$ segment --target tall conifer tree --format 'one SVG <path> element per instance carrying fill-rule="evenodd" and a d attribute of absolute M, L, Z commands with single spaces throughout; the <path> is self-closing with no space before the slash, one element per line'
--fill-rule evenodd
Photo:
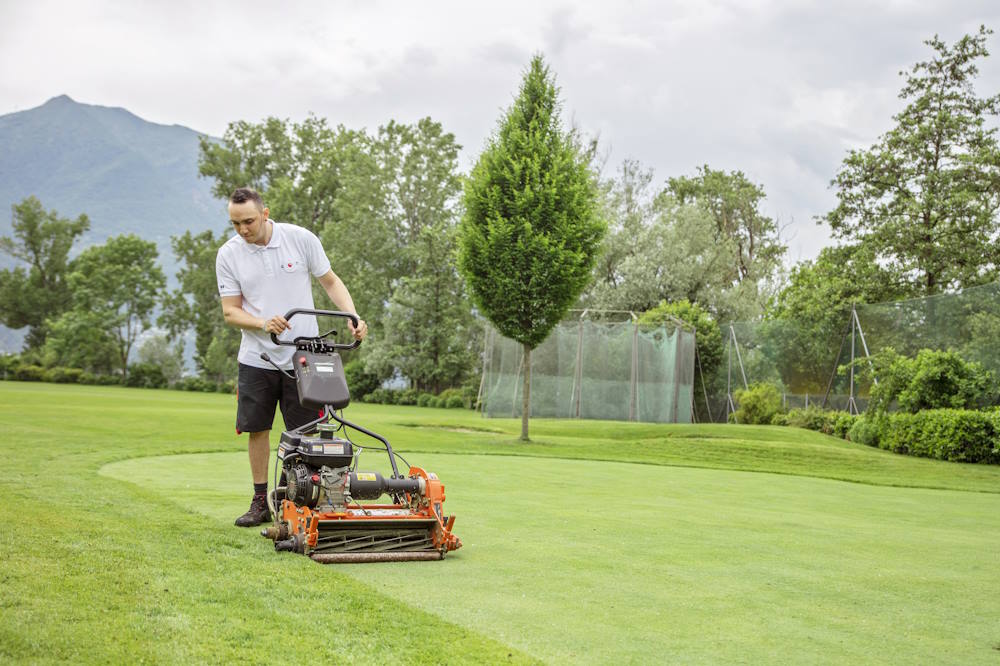
<path fill-rule="evenodd" d="M 517 99 L 505 113 L 466 182 L 465 211 L 460 230 L 459 267 L 468 284 L 475 303 L 500 333 L 523 345 L 524 388 L 522 398 L 522 440 L 527 440 L 530 411 L 530 352 L 544 340 L 587 285 L 606 226 L 598 211 L 596 178 L 574 132 L 565 130 L 560 122 L 560 104 L 555 79 L 540 55 L 534 56 L 524 76 Z"/>

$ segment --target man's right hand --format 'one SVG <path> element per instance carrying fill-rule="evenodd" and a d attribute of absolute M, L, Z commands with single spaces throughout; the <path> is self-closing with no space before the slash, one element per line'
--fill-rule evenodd
<path fill-rule="evenodd" d="M 272 333 L 279 336 L 285 329 L 292 329 L 289 323 L 282 315 L 276 315 L 262 321 L 264 322 L 262 326 L 265 333 Z"/>

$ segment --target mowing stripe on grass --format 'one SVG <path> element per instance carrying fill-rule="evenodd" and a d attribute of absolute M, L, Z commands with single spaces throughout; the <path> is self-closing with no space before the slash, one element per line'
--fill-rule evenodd
<path fill-rule="evenodd" d="M 422 454 L 414 462 L 439 473 L 447 488 L 446 510 L 458 516 L 455 530 L 466 545 L 442 563 L 361 565 L 316 570 L 317 591 L 327 590 L 322 581 L 344 573 L 380 591 L 552 663 L 846 661 L 992 663 L 1000 630 L 1000 579 L 995 574 L 1000 544 L 1000 495 L 869 486 L 793 476 L 599 462 L 492 456 Z M 214 480 L 215 495 L 202 505 L 207 516 L 226 523 L 245 500 L 241 482 L 246 464 L 243 454 L 201 454 L 126 461 L 104 467 L 102 473 L 144 485 L 190 506 Z M 305 557 L 272 553 L 270 541 L 248 533 L 246 545 L 267 562 Z"/>

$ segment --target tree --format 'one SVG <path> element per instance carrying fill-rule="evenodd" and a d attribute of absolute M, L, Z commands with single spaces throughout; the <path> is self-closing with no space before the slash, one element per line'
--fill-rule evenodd
<path fill-rule="evenodd" d="M 824 391 L 837 361 L 837 353 L 850 320 L 852 303 L 877 303 L 903 297 L 906 289 L 892 272 L 879 265 L 870 249 L 865 245 L 857 244 L 824 248 L 815 260 L 802 262 L 792 269 L 787 284 L 778 296 L 764 324 L 761 336 L 766 342 L 764 352 L 778 368 L 783 383 L 794 392 L 813 393 Z"/>
<path fill-rule="evenodd" d="M 976 35 L 966 35 L 950 47 L 936 36 L 925 42 L 935 52 L 930 60 L 914 64 L 898 97 L 909 102 L 894 118 L 896 125 L 867 150 L 852 150 L 833 180 L 839 203 L 825 218 L 837 238 L 863 242 L 874 253 L 878 261 L 906 280 L 914 297 L 996 280 L 1000 263 L 997 212 L 1000 207 L 1000 154 L 995 127 L 987 123 L 1000 113 L 1000 95 L 980 98 L 972 85 L 978 74 L 977 60 L 989 55 L 984 44 L 992 31 L 982 26 Z"/>
<path fill-rule="evenodd" d="M 333 269 L 349 286 L 365 285 L 351 290 L 356 307 L 377 336 L 385 309 L 399 280 L 418 270 L 406 249 L 420 237 L 422 227 L 435 224 L 443 216 L 454 216 L 461 188 L 457 167 L 458 146 L 452 134 L 427 117 L 410 126 L 390 121 L 373 136 L 341 126 L 330 128 L 323 119 L 311 117 L 299 124 L 271 118 L 258 125 L 242 122 L 230 124 L 221 143 L 202 140 L 200 174 L 215 180 L 214 194 L 226 198 L 234 188 L 248 184 L 259 190 L 270 208 L 271 218 L 305 227 L 318 235 L 330 256 Z M 319 304 L 326 297 L 317 286 L 314 296 Z"/>
<path fill-rule="evenodd" d="M 722 361 L 723 353 L 722 332 L 717 322 L 706 309 L 685 299 L 672 302 L 662 301 L 656 306 L 644 312 L 638 319 L 639 326 L 652 326 L 671 325 L 672 320 L 679 320 L 691 325 L 695 329 L 696 341 L 696 352 L 698 356 L 699 366 L 696 370 L 693 387 L 695 404 L 699 420 L 705 421 L 710 420 L 707 408 L 703 411 L 701 400 L 703 396 L 716 393 L 719 379 L 716 375 Z"/>
<path fill-rule="evenodd" d="M 531 350 L 544 340 L 589 282 L 598 249 L 607 228 L 598 211 L 596 178 L 574 132 L 562 129 L 556 81 L 540 55 L 534 56 L 522 81 L 518 97 L 504 115 L 467 180 L 464 201 L 466 210 L 460 226 L 459 267 L 469 286 L 473 300 L 500 333 L 520 343 L 523 349 L 524 385 L 522 400 L 522 440 L 528 440 Z"/>
<path fill-rule="evenodd" d="M 171 239 L 171 244 L 179 266 L 176 276 L 180 287 L 167 294 L 163 301 L 163 309 L 157 323 L 168 330 L 172 336 L 179 337 L 192 327 L 195 335 L 195 361 L 199 370 L 205 371 L 207 353 L 212 342 L 221 338 L 228 344 L 219 351 L 219 355 L 228 355 L 231 365 L 239 346 L 239 336 L 222 335 L 227 327 L 223 319 L 216 281 L 215 265 L 217 250 L 226 240 L 226 235 L 214 236 L 212 232 L 207 230 L 197 234 L 186 232 L 182 235 Z"/>
<path fill-rule="evenodd" d="M 41 360 L 47 366 L 59 366 L 79 368 L 98 374 L 111 374 L 120 364 L 118 352 L 114 340 L 106 328 L 102 314 L 84 309 L 70 309 L 59 316 L 46 322 L 48 334 L 41 350 Z"/>
<path fill-rule="evenodd" d="M 27 269 L 21 267 L 0 271 L 0 322 L 12 328 L 30 327 L 25 345 L 28 349 L 41 348 L 47 334 L 46 321 L 56 317 L 71 305 L 66 290 L 66 278 L 69 262 L 69 254 L 76 240 L 89 229 L 89 220 L 83 213 L 75 220 L 61 218 L 55 210 L 45 211 L 40 201 L 32 196 L 13 206 L 12 226 L 14 238 L 0 237 L 0 250 L 28 265 Z"/>
<path fill-rule="evenodd" d="M 150 318 L 165 285 L 165 278 L 161 269 L 156 263 L 157 251 L 155 243 L 143 240 L 131 234 L 111 238 L 103 245 L 90 247 L 72 262 L 72 270 L 67 279 L 69 290 L 72 294 L 72 309 L 59 319 L 90 320 L 94 336 L 107 336 L 113 343 L 116 354 L 116 363 L 126 377 L 129 356 L 137 337 L 150 323 Z M 78 344 L 86 345 L 90 334 L 86 332 L 76 340 Z"/>
<path fill-rule="evenodd" d="M 461 189 L 457 163 L 459 147 L 453 134 L 445 132 L 440 124 L 425 117 L 412 126 L 391 122 L 379 128 L 375 137 L 367 141 L 365 160 L 358 159 L 354 169 L 357 175 L 345 179 L 344 201 L 349 203 L 342 214 L 330 219 L 321 237 L 336 259 L 336 270 L 347 284 L 365 284 L 365 290 L 355 300 L 359 310 L 378 327 L 382 324 L 387 305 L 402 282 L 418 275 L 433 278 L 441 268 L 426 261 L 450 261 L 450 253 L 426 253 L 427 229 L 439 235 L 453 234 Z M 452 245 L 453 239 L 439 238 L 432 242 L 441 247 Z"/>
<path fill-rule="evenodd" d="M 137 355 L 139 363 L 151 367 L 159 368 L 166 383 L 172 385 L 181 378 L 184 368 L 183 352 L 184 346 L 182 340 L 172 345 L 167 335 L 158 334 L 148 337 L 139 345 Z"/>
<path fill-rule="evenodd" d="M 724 173 L 704 167 L 697 178 L 674 178 L 658 193 L 651 187 L 655 175 L 633 160 L 625 160 L 616 177 L 604 184 L 605 202 L 610 227 L 595 270 L 595 283 L 583 300 L 584 307 L 642 312 L 665 300 L 669 302 L 685 299 L 702 304 L 720 321 L 758 318 L 771 298 L 780 269 L 780 258 L 784 251 L 773 222 L 758 212 L 764 189 L 749 182 L 741 172 Z"/>
<path fill-rule="evenodd" d="M 378 376 L 391 376 L 395 368 L 412 381 L 415 388 L 436 393 L 461 383 L 475 364 L 478 328 L 463 286 L 456 272 L 454 259 L 456 230 L 453 222 L 444 217 L 435 225 L 424 227 L 418 239 L 409 248 L 419 269 L 411 276 L 402 278 L 395 290 L 388 306 L 382 337 L 375 341 L 366 366 Z"/>
<path fill-rule="evenodd" d="M 641 224 L 619 225 L 606 239 L 594 283 L 585 301 L 587 307 L 643 312 L 663 301 L 687 300 L 703 303 L 715 312 L 723 301 L 723 293 L 733 288 L 726 280 L 730 244 L 717 238 L 714 221 L 708 212 L 698 205 L 682 204 L 668 194 L 660 194 L 649 206 L 648 218 Z"/>
<path fill-rule="evenodd" d="M 705 166 L 698 168 L 698 175 L 693 177 L 677 177 L 668 179 L 667 191 L 683 203 L 698 203 L 711 213 L 716 223 L 718 239 L 732 241 L 733 245 L 727 277 L 731 284 L 753 283 L 771 278 L 778 268 L 782 257 L 787 249 L 781 242 L 775 222 L 761 213 L 759 207 L 765 196 L 763 187 L 752 182 L 740 171 L 726 172 Z"/>

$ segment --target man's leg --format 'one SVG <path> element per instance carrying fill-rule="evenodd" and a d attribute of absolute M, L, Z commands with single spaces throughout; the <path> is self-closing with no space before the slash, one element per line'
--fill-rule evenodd
<path fill-rule="evenodd" d="M 271 515 L 267 503 L 267 474 L 269 454 L 269 435 L 277 403 L 281 395 L 281 375 L 278 371 L 252 367 L 241 364 L 239 368 L 238 388 L 237 431 L 249 433 L 248 451 L 254 492 L 249 510 L 234 521 L 237 526 L 250 527 L 270 521 Z"/>
<path fill-rule="evenodd" d="M 255 486 L 262 483 L 266 484 L 268 481 L 267 474 L 269 457 L 270 459 L 269 438 L 270 429 L 258 432 L 253 432 L 249 433 L 249 440 L 248 447 L 250 464 L 253 482 Z"/>

